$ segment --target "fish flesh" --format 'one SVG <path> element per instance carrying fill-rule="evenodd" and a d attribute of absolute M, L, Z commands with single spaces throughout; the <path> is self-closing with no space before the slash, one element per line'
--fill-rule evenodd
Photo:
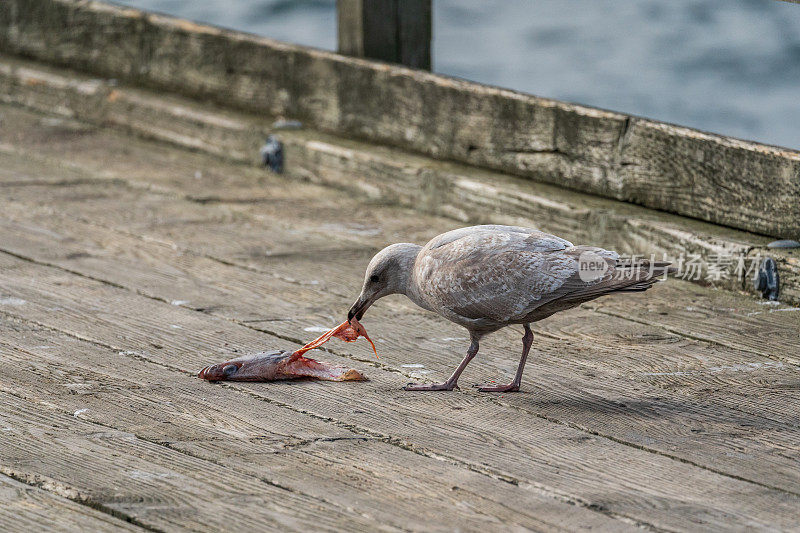
<path fill-rule="evenodd" d="M 198 373 L 198 377 L 210 381 L 268 381 L 307 378 L 331 381 L 362 381 L 368 379 L 362 373 L 354 369 L 305 357 L 305 353 L 320 346 L 333 337 L 349 342 L 354 342 L 361 336 L 365 337 L 370 343 L 377 357 L 376 347 L 368 336 L 364 327 L 355 319 L 351 322 L 347 321 L 310 342 L 294 352 L 278 350 L 251 354 L 206 367 Z"/>
<path fill-rule="evenodd" d="M 316 339 L 308 343 L 294 352 L 301 355 L 312 349 L 319 347 L 333 337 L 338 338 L 346 342 L 355 342 L 361 335 L 368 340 L 377 358 L 378 356 L 376 347 L 367 334 L 366 330 L 357 319 L 353 318 L 328 331 Z"/>

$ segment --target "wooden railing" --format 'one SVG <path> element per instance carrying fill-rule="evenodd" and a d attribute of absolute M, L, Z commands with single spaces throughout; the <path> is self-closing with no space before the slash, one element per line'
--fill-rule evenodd
<path fill-rule="evenodd" d="M 338 0 L 337 5 L 338 33 L 338 51 L 343 54 L 374 59 L 401 64 L 414 68 L 431 70 L 431 47 L 432 23 L 431 0 Z"/>
<path fill-rule="evenodd" d="M 800 238 L 800 152 L 721 136 L 651 120 L 543 98 L 401 67 L 368 61 L 108 4 L 78 0 L 1 0 L 0 5 L 0 53 L 13 54 L 161 90 L 171 91 L 264 115 L 293 117 L 318 130 L 390 145 L 433 157 L 461 162 L 779 238 Z"/>

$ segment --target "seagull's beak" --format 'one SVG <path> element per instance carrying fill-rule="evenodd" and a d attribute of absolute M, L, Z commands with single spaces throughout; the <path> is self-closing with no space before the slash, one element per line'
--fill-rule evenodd
<path fill-rule="evenodd" d="M 363 294 L 362 294 L 351 307 L 348 313 L 348 321 L 351 321 L 354 317 L 360 321 L 366 311 L 371 305 L 373 302 L 371 299 L 365 298 Z"/>

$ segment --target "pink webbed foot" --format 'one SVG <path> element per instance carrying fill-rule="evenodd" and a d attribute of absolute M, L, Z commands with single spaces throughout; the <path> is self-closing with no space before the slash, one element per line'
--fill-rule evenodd
<path fill-rule="evenodd" d="M 446 382 L 441 383 L 427 384 L 409 383 L 403 387 L 403 390 L 408 391 L 448 391 L 452 390 L 457 387 L 456 383 Z"/>
<path fill-rule="evenodd" d="M 514 392 L 519 391 L 520 387 L 519 384 L 513 382 L 505 385 L 489 386 L 488 385 L 480 387 L 477 389 L 481 392 Z"/>

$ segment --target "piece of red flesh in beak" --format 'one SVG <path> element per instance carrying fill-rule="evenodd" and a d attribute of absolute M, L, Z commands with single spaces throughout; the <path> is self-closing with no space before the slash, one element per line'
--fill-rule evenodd
<path fill-rule="evenodd" d="M 354 342 L 361 336 L 367 339 L 371 345 L 377 358 L 378 356 L 376 347 L 367 334 L 366 330 L 355 317 L 351 321 L 347 321 L 332 329 L 322 335 L 294 352 L 296 354 L 302 355 L 308 351 L 319 347 L 333 337 L 338 338 L 346 342 Z"/>

